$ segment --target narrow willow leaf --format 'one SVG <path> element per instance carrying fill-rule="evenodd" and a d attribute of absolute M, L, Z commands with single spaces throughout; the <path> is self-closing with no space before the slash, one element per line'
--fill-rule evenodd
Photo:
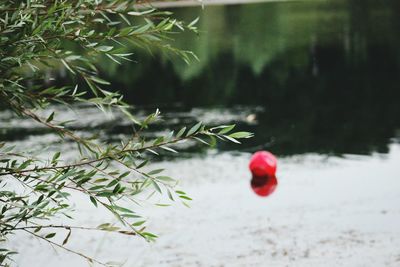
<path fill-rule="evenodd" d="M 165 204 L 159 203 L 154 205 L 157 205 L 155 206 L 164 207 L 168 207 L 172 205 L 170 204 Z"/>
<path fill-rule="evenodd" d="M 66 68 L 73 74 L 77 74 L 76 73 L 64 59 L 61 59 L 61 61 Z"/>
<path fill-rule="evenodd" d="M 202 139 L 198 137 L 193 137 L 194 139 L 206 145 L 211 146 L 209 143 Z"/>
<path fill-rule="evenodd" d="M 141 124 L 139 120 L 130 113 L 127 108 L 123 107 L 119 107 L 120 110 L 134 123 L 139 125 Z"/>
<path fill-rule="evenodd" d="M 112 180 L 111 182 L 108 182 L 110 183 L 106 185 L 107 188 L 112 187 L 118 183 L 120 181 L 117 179 Z"/>
<path fill-rule="evenodd" d="M 135 213 L 135 212 L 131 210 L 120 206 L 115 205 L 111 207 L 114 208 L 116 210 L 118 210 L 122 212 L 131 213 L 131 214 Z"/>
<path fill-rule="evenodd" d="M 186 201 L 182 201 L 182 204 L 188 208 L 190 208 L 190 206 Z"/>
<path fill-rule="evenodd" d="M 172 194 L 168 188 L 167 193 L 168 191 L 168 196 L 171 201 L 175 201 Z"/>
<path fill-rule="evenodd" d="M 186 127 L 184 127 L 180 129 L 176 136 L 176 138 L 180 138 L 184 133 L 186 131 Z"/>
<path fill-rule="evenodd" d="M 144 220 L 142 221 L 140 221 L 132 224 L 132 226 L 136 227 L 139 226 L 143 225 L 146 221 Z"/>
<path fill-rule="evenodd" d="M 148 149 L 145 150 L 148 151 L 152 153 L 153 154 L 157 155 L 158 157 L 159 153 L 157 153 L 157 152 L 153 150 L 148 148 Z"/>
<path fill-rule="evenodd" d="M 101 197 L 110 197 L 114 195 L 114 193 L 110 191 L 104 191 L 97 193 L 96 196 Z"/>
<path fill-rule="evenodd" d="M 141 216 L 133 214 L 121 214 L 122 217 L 127 218 L 141 218 Z"/>
<path fill-rule="evenodd" d="M 198 123 L 191 128 L 186 135 L 187 136 L 189 136 L 193 134 L 199 129 L 202 124 L 202 122 L 200 122 Z"/>
<path fill-rule="evenodd" d="M 51 234 L 47 234 L 44 238 L 49 239 L 55 236 L 57 234 L 55 233 L 49 233 Z"/>
<path fill-rule="evenodd" d="M 127 171 L 123 173 L 117 178 L 121 179 L 127 176 L 132 172 L 129 171 Z"/>
<path fill-rule="evenodd" d="M 95 76 L 91 76 L 90 79 L 95 82 L 99 84 L 108 85 L 110 85 L 110 82 L 107 81 Z"/>
<path fill-rule="evenodd" d="M 193 199 L 189 197 L 184 195 L 180 195 L 179 197 L 183 199 L 190 200 L 191 200 Z"/>
<path fill-rule="evenodd" d="M 53 111 L 46 120 L 47 123 L 51 122 L 54 118 L 55 113 L 53 112 L 55 111 Z"/>
<path fill-rule="evenodd" d="M 224 139 L 225 138 L 230 141 L 234 143 L 240 144 L 240 142 L 234 138 L 229 136 L 224 135 Z"/>
<path fill-rule="evenodd" d="M 71 235 L 71 231 L 72 232 L 70 228 L 69 231 L 67 235 L 62 244 L 63 247 L 65 244 L 67 244 L 68 241 Z"/>
<path fill-rule="evenodd" d="M 163 142 L 164 141 L 164 137 L 159 137 L 153 142 L 153 146 L 155 146 Z"/>
<path fill-rule="evenodd" d="M 115 47 L 111 46 L 100 46 L 96 48 L 97 50 L 103 52 L 108 52 L 110 51 Z"/>
<path fill-rule="evenodd" d="M 141 234 L 146 237 L 157 238 L 158 236 L 154 234 L 147 232 L 142 232 Z"/>
<path fill-rule="evenodd" d="M 158 174 L 164 171 L 164 169 L 157 169 L 153 170 L 147 173 L 149 176 L 153 175 Z"/>
<path fill-rule="evenodd" d="M 189 25 L 188 23 L 188 27 L 192 27 L 198 22 L 200 18 L 198 16 L 197 18 L 193 20 Z"/>
<path fill-rule="evenodd" d="M 145 11 L 140 12 L 134 11 L 130 11 L 126 14 L 133 16 L 142 16 L 153 12 L 154 11 L 156 10 L 154 9 L 150 9 Z"/>
<path fill-rule="evenodd" d="M 249 138 L 253 136 L 253 134 L 249 132 L 234 132 L 236 133 L 229 134 L 229 138 L 230 137 L 238 139 L 245 138 Z"/>
<path fill-rule="evenodd" d="M 169 147 L 165 146 L 161 146 L 159 147 L 167 151 L 175 153 L 177 153 L 179 152 Z"/>
<path fill-rule="evenodd" d="M 223 128 L 223 129 L 218 132 L 218 134 L 222 134 L 221 135 L 225 134 L 229 132 L 234 129 L 236 125 L 234 124 L 230 125 L 228 125 Z"/>
<path fill-rule="evenodd" d="M 56 162 L 60 156 L 61 152 L 56 152 L 53 157 L 51 161 L 52 163 L 56 163 Z"/>
<path fill-rule="evenodd" d="M 90 196 L 90 200 L 96 208 L 97 207 L 98 207 L 96 199 L 92 196 Z"/>
<path fill-rule="evenodd" d="M 156 179 L 159 180 L 167 182 L 176 182 L 176 180 L 170 177 L 166 176 L 157 176 Z"/>
<path fill-rule="evenodd" d="M 150 160 L 145 160 L 139 164 L 136 168 L 137 169 L 139 169 L 145 166 L 149 161 Z"/>
<path fill-rule="evenodd" d="M 157 181 L 156 183 L 153 179 L 152 182 L 152 183 L 155 189 L 161 194 L 162 194 L 162 193 L 161 189 L 157 183 Z"/>

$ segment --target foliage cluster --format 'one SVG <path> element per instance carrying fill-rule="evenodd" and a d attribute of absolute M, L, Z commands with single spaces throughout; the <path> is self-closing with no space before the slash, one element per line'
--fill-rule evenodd
<path fill-rule="evenodd" d="M 196 31 L 195 22 L 186 24 L 171 17 L 171 13 L 158 11 L 150 7 L 140 8 L 131 1 L 115 0 L 10 0 L 0 2 L 0 97 L 1 109 L 10 109 L 18 116 L 27 117 L 45 126 L 58 135 L 63 142 L 72 141 L 77 145 L 75 160 L 71 162 L 64 159 L 61 149 L 53 154 L 45 157 L 37 157 L 21 149 L 0 141 L 0 245 L 0 264 L 7 267 L 12 261 L 12 254 L 17 252 L 7 249 L 7 240 L 20 230 L 52 245 L 85 258 L 89 261 L 104 265 L 109 265 L 69 248 L 67 243 L 74 230 L 89 230 L 108 231 L 126 235 L 138 236 L 150 241 L 156 239 L 156 235 L 146 230 L 145 221 L 132 207 L 127 200 L 137 203 L 137 195 L 158 193 L 166 196 L 172 201 L 180 200 L 185 203 L 191 199 L 186 193 L 176 188 L 176 180 L 165 175 L 163 169 L 155 169 L 151 167 L 149 155 L 163 150 L 169 153 L 177 153 L 175 145 L 189 139 L 209 145 L 219 139 L 238 143 L 237 139 L 251 137 L 249 132 L 232 132 L 234 125 L 207 127 L 200 122 L 192 126 L 151 139 L 144 137 L 142 133 L 154 122 L 160 119 L 159 110 L 140 121 L 131 113 L 132 109 L 123 99 L 121 93 L 105 90 L 108 82 L 100 77 L 96 64 L 97 57 L 102 56 L 117 64 L 132 60 L 132 55 L 126 52 L 129 47 L 142 47 L 151 50 L 155 48 L 167 53 L 174 54 L 188 62 L 194 55 L 190 52 L 176 49 L 168 43 L 173 34 L 186 30 Z M 85 136 L 71 129 L 71 121 L 59 121 L 53 105 L 65 105 L 73 109 L 77 103 L 96 106 L 103 111 L 118 110 L 124 113 L 131 122 L 133 131 L 129 137 L 109 144 L 95 136 Z M 72 192 L 85 195 L 94 206 L 108 210 L 116 218 L 116 222 L 104 222 L 98 226 L 79 226 L 51 223 L 54 218 L 69 218 L 73 201 L 71 197 Z M 46 86 L 45 72 L 60 67 L 66 68 L 76 79 L 68 86 Z M 65 235 L 61 243 L 53 238 L 61 233 L 56 229 L 64 229 Z M 42 117 L 42 110 L 49 111 L 50 116 Z M 80 47 L 73 50 L 69 47 Z"/>

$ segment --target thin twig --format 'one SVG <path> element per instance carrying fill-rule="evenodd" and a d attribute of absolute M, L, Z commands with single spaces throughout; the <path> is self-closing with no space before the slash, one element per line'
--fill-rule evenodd
<path fill-rule="evenodd" d="M 25 169 L 0 173 L 0 176 L 8 175 L 18 173 L 35 172 L 64 169 L 88 165 L 101 161 L 109 159 L 115 159 L 116 156 L 127 153 L 140 152 L 146 150 L 158 148 L 167 145 L 176 143 L 185 140 L 190 139 L 199 134 L 202 134 L 202 132 L 199 132 L 192 135 L 160 143 L 156 145 L 145 146 L 145 147 L 134 149 L 129 149 L 121 150 L 115 155 L 108 155 L 95 159 L 69 164 L 57 166 L 50 166 L 38 168 Z"/>
<path fill-rule="evenodd" d="M 37 234 L 26 229 L 24 229 L 22 230 L 38 238 L 48 242 L 50 244 L 62 249 L 66 251 L 84 258 L 90 262 L 94 262 L 99 264 L 107 267 L 110 266 L 105 263 L 99 261 L 84 254 L 73 250 L 59 244 L 48 239 Z"/>
<path fill-rule="evenodd" d="M 101 231 L 117 233 L 128 235 L 136 235 L 136 233 L 127 231 L 120 230 L 116 231 L 112 231 L 105 229 L 97 228 L 85 227 L 79 226 L 59 225 L 48 225 L 40 226 L 42 225 L 38 225 L 36 226 L 31 226 L 19 227 L 12 229 L 15 230 L 22 230 L 42 228 L 59 228 L 67 230 L 73 229 L 84 230 L 88 230 Z"/>

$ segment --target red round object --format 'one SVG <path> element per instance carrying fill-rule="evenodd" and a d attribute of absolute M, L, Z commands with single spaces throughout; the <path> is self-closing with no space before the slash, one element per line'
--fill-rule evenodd
<path fill-rule="evenodd" d="M 253 175 L 258 176 L 263 176 L 267 175 L 274 176 L 276 172 L 277 166 L 277 160 L 275 156 L 271 153 L 266 151 L 261 151 L 257 152 L 252 156 L 250 161 L 249 168 Z"/>
<path fill-rule="evenodd" d="M 272 194 L 275 190 L 278 184 L 277 179 L 275 175 L 271 176 L 253 176 L 251 182 L 251 186 L 253 191 L 258 195 L 264 197 L 266 197 Z"/>

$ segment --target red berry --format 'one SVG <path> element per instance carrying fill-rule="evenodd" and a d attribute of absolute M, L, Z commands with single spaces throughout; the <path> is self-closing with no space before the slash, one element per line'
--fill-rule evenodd
<path fill-rule="evenodd" d="M 276 172 L 277 166 L 277 160 L 275 156 L 271 153 L 266 151 L 257 151 L 252 157 L 250 161 L 249 168 L 253 175 L 258 176 L 263 176 L 267 175 L 274 176 Z"/>

